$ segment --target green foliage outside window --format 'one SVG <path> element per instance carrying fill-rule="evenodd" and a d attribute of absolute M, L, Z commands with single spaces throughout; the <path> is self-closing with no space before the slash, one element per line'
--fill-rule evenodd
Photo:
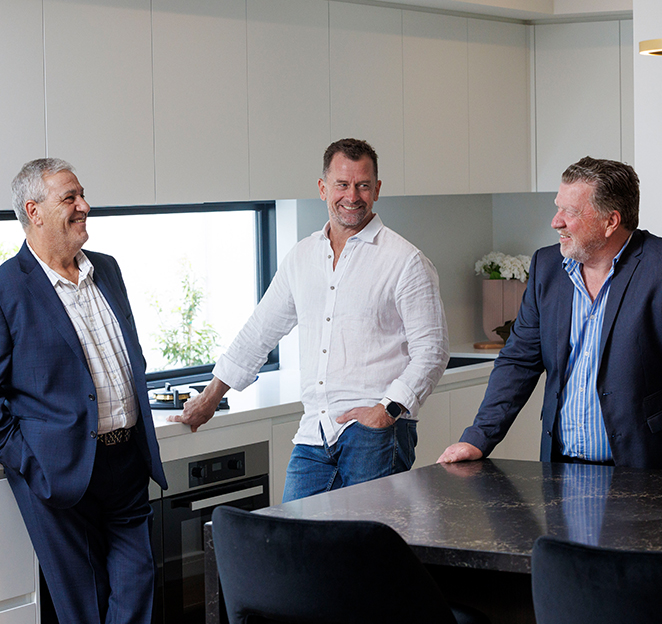
<path fill-rule="evenodd" d="M 154 337 L 158 344 L 162 354 L 167 360 L 169 365 L 178 365 L 184 367 L 210 364 L 215 360 L 219 337 L 218 333 L 207 321 L 196 322 L 196 318 L 201 310 L 201 305 L 204 299 L 204 291 L 198 284 L 189 264 L 183 262 L 183 274 L 180 284 L 181 299 L 178 305 L 171 309 L 170 322 L 160 322 L 159 331 Z M 159 315 L 160 319 L 163 315 L 163 309 L 156 299 L 153 304 Z"/>

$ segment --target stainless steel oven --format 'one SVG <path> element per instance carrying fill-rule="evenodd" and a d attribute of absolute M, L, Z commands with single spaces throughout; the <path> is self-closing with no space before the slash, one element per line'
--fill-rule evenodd
<path fill-rule="evenodd" d="M 153 624 L 205 624 L 204 547 L 203 525 L 210 520 L 213 509 L 219 505 L 229 505 L 248 510 L 255 510 L 269 505 L 269 462 L 268 441 L 165 463 L 164 467 L 169 485 L 168 491 L 154 491 L 151 496 L 154 509 L 153 545 L 157 564 L 157 588 Z"/>

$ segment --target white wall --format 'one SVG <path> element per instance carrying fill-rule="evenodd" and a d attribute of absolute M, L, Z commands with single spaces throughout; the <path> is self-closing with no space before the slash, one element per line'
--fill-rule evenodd
<path fill-rule="evenodd" d="M 558 236 L 551 227 L 551 221 L 556 209 L 554 203 L 556 193 L 535 193 L 501 194 L 493 196 L 493 242 L 494 250 L 513 255 L 523 254 L 530 255 L 539 248 L 558 243 Z"/>
<path fill-rule="evenodd" d="M 660 106 L 662 99 L 662 57 L 638 55 L 639 41 L 662 38 L 662 0 L 633 0 L 634 24 L 634 84 L 635 106 L 635 163 L 641 182 L 641 227 L 662 236 L 662 110 Z"/>

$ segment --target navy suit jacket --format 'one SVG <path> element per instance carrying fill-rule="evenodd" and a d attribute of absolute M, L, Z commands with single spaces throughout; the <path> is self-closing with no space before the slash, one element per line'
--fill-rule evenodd
<path fill-rule="evenodd" d="M 636 230 L 616 266 L 607 301 L 600 343 L 597 389 L 615 465 L 638 467 L 662 468 L 662 240 L 646 231 Z M 542 414 L 541 460 L 550 462 L 556 421 L 561 407 L 561 393 L 570 350 L 570 332 L 574 286 L 562 265 L 559 244 L 538 250 L 532 258 L 529 280 L 511 336 L 496 361 L 483 402 L 472 426 L 466 429 L 460 440 L 472 444 L 488 455 L 504 436 L 533 391 L 542 372 L 547 374 Z"/>
<path fill-rule="evenodd" d="M 86 491 L 91 477 L 97 443 L 98 413 L 95 387 L 79 339 L 62 303 L 42 268 L 25 243 L 18 254 L 0 266 L 0 462 L 5 468 L 9 480 L 24 479 L 34 494 L 55 507 L 66 508 L 75 505 Z M 151 414 L 145 380 L 145 365 L 125 287 L 118 264 L 111 256 L 85 251 L 94 267 L 94 280 L 117 317 L 127 349 L 140 410 L 136 431 L 136 438 L 152 478 L 163 487 L 167 487 Z"/>

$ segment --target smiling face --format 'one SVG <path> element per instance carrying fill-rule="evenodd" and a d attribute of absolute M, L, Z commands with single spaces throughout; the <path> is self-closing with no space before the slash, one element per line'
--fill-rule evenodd
<path fill-rule="evenodd" d="M 346 239 L 362 230 L 373 217 L 372 207 L 374 202 L 378 199 L 381 182 L 376 179 L 372 160 L 366 156 L 357 161 L 351 160 L 339 151 L 333 158 L 325 177 L 318 182 L 321 199 L 327 202 L 332 235 L 339 236 Z"/>
<path fill-rule="evenodd" d="M 25 207 L 30 220 L 30 226 L 27 232 L 31 246 L 49 250 L 51 254 L 73 258 L 88 239 L 86 221 L 90 208 L 89 204 L 85 201 L 83 188 L 74 174 L 65 170 L 52 175 L 43 176 L 43 180 L 47 193 L 46 199 L 39 203 L 32 200 L 27 201 Z"/>
<path fill-rule="evenodd" d="M 550 225 L 559 232 L 561 252 L 564 257 L 571 258 L 585 265 L 607 245 L 608 239 L 606 235 L 610 227 L 609 223 L 610 219 L 598 213 L 591 203 L 591 198 L 594 190 L 592 185 L 582 181 L 569 184 L 561 183 L 555 202 L 557 206 L 557 211 Z"/>

